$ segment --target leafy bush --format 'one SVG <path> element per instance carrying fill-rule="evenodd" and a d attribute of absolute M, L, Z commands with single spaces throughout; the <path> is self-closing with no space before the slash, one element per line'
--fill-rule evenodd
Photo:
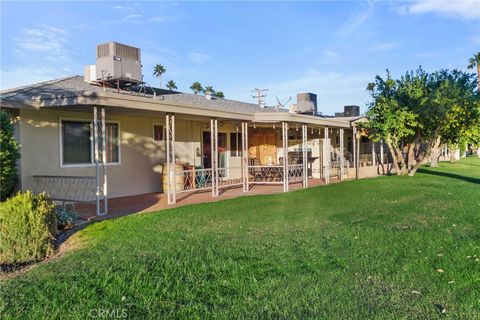
<path fill-rule="evenodd" d="M 47 200 L 45 194 L 34 195 L 30 192 L 20 193 L 8 199 L 4 202 L 0 203 L 0 264 L 5 265 L 20 263 L 39 260 L 49 255 L 53 252 L 53 240 L 56 233 L 56 225 L 55 208 L 53 202 Z"/>
<path fill-rule="evenodd" d="M 74 221 L 79 217 L 74 209 L 75 208 L 60 207 L 56 209 L 56 213 L 57 225 L 58 229 L 65 230 L 70 229 L 73 227 Z"/>
<path fill-rule="evenodd" d="M 20 156 L 19 149 L 20 147 L 14 137 L 14 124 L 9 113 L 1 109 L 0 110 L 0 199 L 3 200 L 7 198 L 11 193 L 16 181 L 16 163 Z"/>

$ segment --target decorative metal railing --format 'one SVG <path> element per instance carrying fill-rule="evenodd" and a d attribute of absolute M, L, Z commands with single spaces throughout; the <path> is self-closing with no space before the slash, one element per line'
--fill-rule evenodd
<path fill-rule="evenodd" d="M 175 175 L 176 177 L 174 185 L 177 193 L 210 189 L 212 188 L 212 169 L 190 169 L 186 170 L 177 171 Z"/>
<path fill-rule="evenodd" d="M 96 179 L 92 176 L 58 176 L 36 175 L 34 177 L 34 184 L 33 193 L 40 193 L 45 192 L 48 198 L 59 201 L 84 202 L 96 201 Z"/>
<path fill-rule="evenodd" d="M 284 177 L 284 170 L 282 165 L 268 165 L 264 166 L 260 165 L 253 166 L 248 166 L 249 182 L 250 183 L 273 184 L 282 184 Z"/>
<path fill-rule="evenodd" d="M 304 168 L 303 164 L 297 164 L 293 165 L 288 165 L 288 181 L 291 182 L 298 182 L 303 180 Z"/>

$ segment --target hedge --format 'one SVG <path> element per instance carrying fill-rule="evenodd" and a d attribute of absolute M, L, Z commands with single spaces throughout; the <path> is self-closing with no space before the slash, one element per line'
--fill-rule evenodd
<path fill-rule="evenodd" d="M 4 202 L 0 203 L 0 263 L 2 266 L 36 261 L 40 260 L 53 253 L 53 240 L 56 235 L 56 220 L 55 207 L 52 201 L 47 200 L 45 194 L 34 195 L 30 192 L 20 193 L 8 199 Z"/>

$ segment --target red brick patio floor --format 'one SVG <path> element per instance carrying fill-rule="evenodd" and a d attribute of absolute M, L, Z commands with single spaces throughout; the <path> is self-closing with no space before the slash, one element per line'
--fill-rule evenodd
<path fill-rule="evenodd" d="M 223 189 L 219 190 L 219 197 L 211 197 L 211 191 L 197 192 L 177 194 L 177 203 L 170 205 L 167 204 L 167 199 L 166 194 L 160 193 L 155 193 L 115 198 L 108 199 L 108 214 L 104 216 L 96 216 L 95 203 L 79 203 L 74 206 L 81 220 L 85 221 L 110 219 L 136 213 L 141 213 L 150 212 L 192 204 L 208 202 L 212 202 L 235 198 L 243 196 L 273 194 L 283 192 L 283 185 L 252 185 L 249 192 L 243 192 L 241 186 Z M 320 179 L 309 179 L 309 188 L 326 184 Z M 302 183 L 291 183 L 288 190 L 297 190 L 302 188 Z M 336 179 L 331 179 L 331 184 L 339 181 Z"/>

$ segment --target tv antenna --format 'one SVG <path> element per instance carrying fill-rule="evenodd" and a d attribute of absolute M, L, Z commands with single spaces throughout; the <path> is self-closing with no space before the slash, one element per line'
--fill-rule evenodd
<path fill-rule="evenodd" d="M 258 105 L 262 107 L 266 106 L 265 105 L 265 101 L 264 99 L 266 96 L 267 95 L 262 93 L 265 92 L 269 90 L 270 89 L 261 89 L 255 88 L 252 92 L 256 93 L 257 94 L 252 96 L 252 97 L 257 99 L 258 101 Z"/>
<path fill-rule="evenodd" d="M 290 96 L 287 101 L 286 100 L 283 104 L 279 99 L 278 96 L 275 95 L 275 97 L 277 101 L 277 110 L 278 108 L 282 108 L 286 109 L 286 104 L 290 102 L 293 98 Z"/>

